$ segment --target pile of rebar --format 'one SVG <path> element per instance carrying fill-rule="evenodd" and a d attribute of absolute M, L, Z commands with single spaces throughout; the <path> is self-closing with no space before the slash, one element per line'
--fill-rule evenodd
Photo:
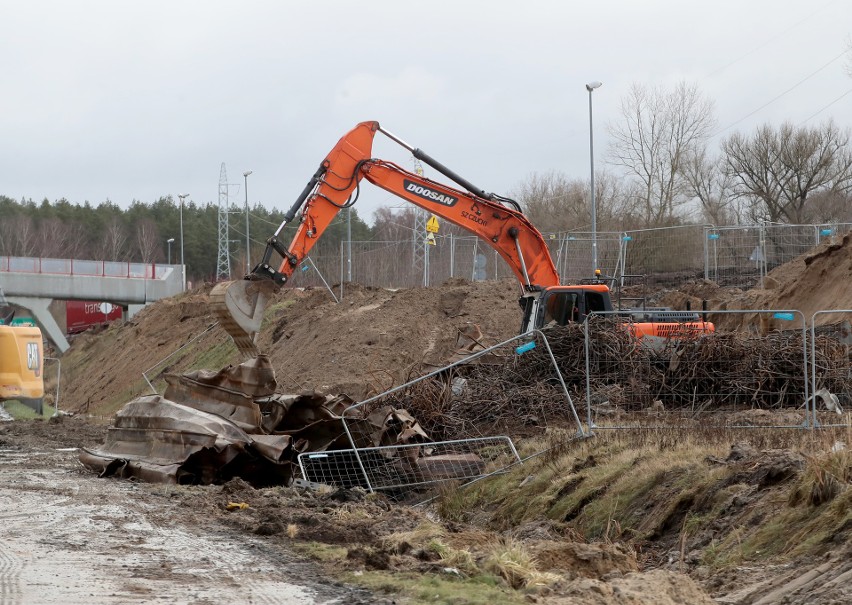
<path fill-rule="evenodd" d="M 595 412 L 633 412 L 646 409 L 689 410 L 797 409 L 806 403 L 805 349 L 801 331 L 772 332 L 766 335 L 739 333 L 719 333 L 683 340 L 647 341 L 632 334 L 628 325 L 611 318 L 596 318 L 590 322 L 588 354 L 588 398 Z M 444 439 L 475 435 L 492 435 L 503 429 L 523 433 L 523 429 L 572 424 L 575 419 L 545 346 L 540 345 L 521 356 L 508 350 L 500 363 L 464 366 L 435 378 L 417 383 L 393 397 L 390 404 L 407 409 L 430 435 Z M 546 330 L 547 338 L 572 401 L 581 419 L 585 417 L 587 398 L 586 338 L 582 324 Z M 817 388 L 845 394 L 852 393 L 848 347 L 828 336 L 816 337 Z"/>

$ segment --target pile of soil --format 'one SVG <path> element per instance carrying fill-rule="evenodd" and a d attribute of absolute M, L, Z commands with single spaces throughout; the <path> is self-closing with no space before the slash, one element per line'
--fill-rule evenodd
<path fill-rule="evenodd" d="M 348 284 L 343 298 L 338 304 L 326 289 L 286 289 L 274 295 L 257 345 L 269 356 L 281 391 L 288 393 L 315 391 L 326 394 L 345 393 L 357 399 L 383 391 L 419 373 L 425 364 L 441 364 L 456 351 L 459 332 L 476 324 L 483 334 L 481 341 L 486 347 L 516 335 L 521 320 L 518 285 L 513 281 L 470 282 L 456 279 L 437 287 L 394 291 Z M 217 326 L 209 305 L 210 284 L 185 294 L 149 305 L 125 325 L 113 325 L 105 331 L 78 335 L 62 362 L 61 408 L 72 411 L 109 415 L 135 396 L 151 392 L 141 373 L 160 388 L 162 375 L 197 369 L 216 369 L 243 361 L 227 334 Z"/>

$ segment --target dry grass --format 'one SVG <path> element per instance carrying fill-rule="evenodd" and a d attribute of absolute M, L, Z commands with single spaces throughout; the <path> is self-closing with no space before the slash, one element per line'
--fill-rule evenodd
<path fill-rule="evenodd" d="M 852 531 L 852 452 L 842 449 L 831 451 L 838 441 L 852 444 L 852 435 L 845 429 L 815 431 L 757 428 L 746 431 L 715 429 L 687 431 L 661 430 L 602 432 L 592 439 L 572 440 L 556 433 L 519 447 L 524 452 L 530 447 L 542 448 L 539 455 L 507 474 L 444 493 L 436 507 L 443 518 L 475 521 L 505 535 L 522 525 L 546 518 L 566 525 L 589 541 L 626 541 L 642 547 L 647 563 L 653 565 L 655 548 L 680 551 L 682 559 L 699 545 L 705 563 L 717 569 L 745 561 L 788 560 L 795 555 L 820 553 L 829 541 Z M 490 554 L 486 568 L 515 586 L 530 577 L 535 564 L 509 542 L 497 554 Z M 758 490 L 756 472 L 774 459 L 799 461 L 798 454 L 807 462 L 790 477 Z M 727 460 L 733 444 L 749 453 L 747 461 Z M 721 527 L 710 534 L 709 527 Z"/>
<path fill-rule="evenodd" d="M 511 539 L 506 539 L 493 549 L 484 562 L 485 569 L 501 577 L 514 589 L 546 587 L 559 581 L 562 577 L 553 573 L 538 571 L 535 559 L 530 554 L 522 543 Z"/>
<path fill-rule="evenodd" d="M 441 540 L 446 534 L 446 530 L 439 524 L 431 522 L 425 522 L 420 524 L 411 531 L 390 534 L 382 538 L 382 543 L 385 548 L 393 552 L 401 552 L 411 545 L 424 545 L 431 542 Z"/>
<path fill-rule="evenodd" d="M 437 539 L 429 542 L 427 546 L 430 551 L 435 553 L 439 556 L 441 564 L 445 567 L 456 569 L 464 576 L 471 577 L 481 573 L 474 554 L 470 550 L 454 548 Z"/>

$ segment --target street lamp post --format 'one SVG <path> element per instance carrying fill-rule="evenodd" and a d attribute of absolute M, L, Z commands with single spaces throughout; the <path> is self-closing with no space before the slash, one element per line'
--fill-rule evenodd
<path fill-rule="evenodd" d="M 185 198 L 189 197 L 189 194 L 179 194 L 180 204 L 180 239 L 181 255 L 182 277 L 182 291 L 186 291 L 186 270 L 184 256 L 184 241 L 183 218 L 183 207 Z"/>
<path fill-rule="evenodd" d="M 243 173 L 245 184 L 245 202 L 246 224 L 246 275 L 249 275 L 251 271 L 250 254 L 249 216 L 248 198 L 247 189 L 247 177 L 252 174 L 251 169 Z"/>
<path fill-rule="evenodd" d="M 167 264 L 171 266 L 171 245 L 175 240 L 174 238 L 170 238 L 168 239 L 167 240 Z"/>
<path fill-rule="evenodd" d="M 592 106 L 592 91 L 603 84 L 598 81 L 594 81 L 586 84 L 586 88 L 589 93 L 589 111 L 590 133 L 590 154 L 591 176 L 591 218 L 592 240 L 592 256 L 593 272 L 592 277 L 597 276 L 598 263 L 596 206 L 596 200 L 594 166 L 593 135 Z"/>

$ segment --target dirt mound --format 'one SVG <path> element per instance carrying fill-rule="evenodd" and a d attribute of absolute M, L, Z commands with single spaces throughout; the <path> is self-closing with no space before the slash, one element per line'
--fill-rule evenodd
<path fill-rule="evenodd" d="M 341 303 L 335 303 L 325 291 L 317 290 L 301 293 L 295 304 L 276 304 L 267 316 L 270 326 L 259 339 L 259 347 L 271 357 L 279 382 L 286 388 L 318 390 L 322 392 L 344 392 L 357 397 L 382 391 L 406 379 L 423 364 L 441 364 L 455 350 L 459 332 L 471 323 L 478 324 L 488 344 L 496 343 L 516 333 L 520 322 L 517 287 L 510 281 L 473 283 L 462 280 L 452 280 L 440 287 L 391 291 L 377 288 L 349 287 Z"/>
<path fill-rule="evenodd" d="M 825 309 L 852 309 L 852 245 L 852 231 L 841 238 L 831 238 L 807 253 L 771 271 L 764 280 L 764 287 L 751 290 L 745 300 L 751 308 L 778 309 L 799 309 L 809 319 L 814 312 Z"/>
<path fill-rule="evenodd" d="M 261 350 L 268 354 L 281 390 L 290 393 L 315 390 L 324 393 L 346 393 L 358 399 L 401 383 L 425 364 L 439 364 L 455 351 L 459 331 L 479 324 L 485 344 L 493 344 L 516 334 L 520 321 L 517 285 L 512 281 L 472 282 L 456 279 L 437 287 L 393 291 L 347 284 L 344 298 L 337 304 L 326 289 L 286 289 L 277 294 L 269 307 L 258 343 Z M 162 392 L 164 374 L 223 367 L 241 360 L 230 338 L 217 325 L 208 305 L 211 285 L 148 306 L 125 325 L 114 325 L 104 332 L 83 334 L 75 339 L 70 350 L 63 358 L 61 406 L 65 409 L 109 415 L 133 397 L 152 392 L 142 373 Z"/>
<path fill-rule="evenodd" d="M 697 280 L 685 283 L 677 289 L 659 292 L 653 297 L 654 303 L 678 309 L 700 310 L 705 299 L 710 310 L 760 309 L 779 310 L 801 310 L 808 322 L 813 314 L 822 309 L 852 309 L 852 231 L 843 236 L 828 239 L 808 252 L 770 271 L 764 279 L 762 286 L 744 292 L 738 288 L 724 287 L 707 280 Z M 801 327 L 798 322 L 780 325 L 777 321 L 761 326 L 755 314 L 738 315 L 734 314 L 710 314 L 709 318 L 719 328 L 731 330 L 751 328 L 764 331 L 780 328 Z M 817 325 L 838 321 L 837 315 L 818 317 Z"/>

